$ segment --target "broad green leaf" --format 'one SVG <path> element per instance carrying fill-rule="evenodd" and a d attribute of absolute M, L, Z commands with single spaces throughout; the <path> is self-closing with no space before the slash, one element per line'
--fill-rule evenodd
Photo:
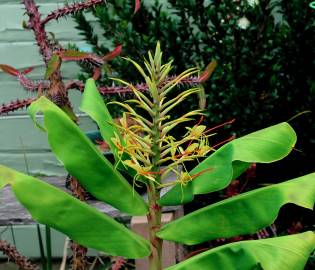
<path fill-rule="evenodd" d="M 293 148 L 296 142 L 296 134 L 290 125 L 286 123 L 281 123 L 234 140 L 226 144 L 194 168 L 189 175 L 201 174 L 185 186 L 176 185 L 160 199 L 160 205 L 175 205 L 185 203 L 193 200 L 195 194 L 204 194 L 220 190 L 229 185 L 231 181 L 241 174 L 251 163 L 270 163 L 281 159 L 288 155 Z"/>
<path fill-rule="evenodd" d="M 314 173 L 278 184 L 251 191 L 219 202 L 203 208 L 167 224 L 158 232 L 158 236 L 163 239 L 184 243 L 190 245 L 199 243 L 219 238 L 228 238 L 234 236 L 253 233 L 273 223 L 276 218 L 281 207 L 289 202 L 312 210 L 315 202 L 315 172 Z"/>
<path fill-rule="evenodd" d="M 48 141 L 53 152 L 64 165 L 68 172 L 76 178 L 83 186 L 87 190 L 98 199 L 110 204 L 120 210 L 133 215 L 142 215 L 147 213 L 147 205 L 140 195 L 136 193 L 124 178 L 102 154 L 72 120 L 59 108 L 45 97 L 41 97 L 30 106 L 28 110 L 34 122 L 41 128 L 47 132 L 48 136 Z M 36 122 L 36 112 L 42 112 L 44 116 L 44 127 Z"/>
<path fill-rule="evenodd" d="M 9 184 L 18 200 L 31 214 L 34 220 L 40 223 L 45 224 L 65 234 L 80 244 L 92 248 L 105 252 L 112 255 L 130 258 L 139 258 L 148 256 L 150 252 L 149 244 L 145 239 L 134 233 L 113 219 L 57 188 L 37 179 L 0 165 L 0 186 L 1 188 Z"/>
<path fill-rule="evenodd" d="M 252 270 L 256 269 L 271 270 L 303 270 L 310 254 L 315 248 L 315 234 L 311 231 L 300 234 L 269 239 L 245 241 L 234 243 L 218 247 L 205 252 L 191 258 L 183 262 L 164 270 L 190 270 L 194 269 L 217 270 Z"/>
<path fill-rule="evenodd" d="M 80 110 L 88 114 L 97 124 L 100 130 L 101 134 L 103 138 L 110 147 L 111 150 L 115 157 L 115 160 L 118 161 L 119 159 L 117 153 L 117 149 L 111 139 L 115 137 L 115 133 L 120 137 L 120 132 L 113 124 L 113 120 L 106 106 L 102 97 L 99 92 L 93 79 L 88 79 L 85 85 L 85 89 L 83 95 L 82 102 L 81 100 Z"/>

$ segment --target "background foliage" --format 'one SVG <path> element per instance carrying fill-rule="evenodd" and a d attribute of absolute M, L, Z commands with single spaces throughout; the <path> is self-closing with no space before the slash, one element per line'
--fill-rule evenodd
<path fill-rule="evenodd" d="M 95 53 L 104 54 L 114 47 L 115 43 L 123 44 L 124 54 L 132 57 L 137 61 L 141 61 L 146 50 L 153 49 L 159 39 L 166 53 L 165 57 L 174 59 L 176 73 L 194 65 L 204 68 L 211 59 L 216 59 L 219 64 L 211 80 L 206 84 L 207 102 L 207 125 L 215 125 L 236 117 L 236 122 L 230 129 L 231 133 L 244 134 L 264 127 L 268 124 L 273 124 L 288 120 L 295 115 L 312 109 L 314 102 L 315 80 L 313 71 L 315 67 L 315 52 L 313 48 L 315 41 L 315 31 L 314 11 L 310 9 L 306 0 L 283 1 L 279 0 L 264 1 L 250 0 L 246 1 L 194 0 L 143 1 L 140 11 L 135 16 L 131 15 L 133 7 L 128 0 L 108 1 L 107 5 L 96 8 L 93 13 L 99 23 L 96 28 L 87 21 L 83 14 L 77 14 L 76 19 L 78 26 Z M 284 164 L 272 171 L 273 178 L 299 175 L 305 172 L 309 172 L 314 165 L 315 141 L 313 137 L 315 130 L 314 113 L 306 113 L 290 121 L 297 131 L 299 140 L 296 153 Z M 123 59 L 116 59 L 106 69 L 127 80 L 137 82 L 140 78 Z M 248 26 L 241 24 L 245 17 L 248 21 Z M 88 66 L 83 71 L 89 72 Z"/>

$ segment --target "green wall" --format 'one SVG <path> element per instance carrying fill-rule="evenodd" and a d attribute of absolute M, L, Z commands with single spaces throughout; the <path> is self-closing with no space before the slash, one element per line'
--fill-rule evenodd
<path fill-rule="evenodd" d="M 25 111 L 26 110 L 8 114 L 8 116 L 0 116 L 0 164 L 7 165 L 22 171 L 26 171 L 26 162 L 30 172 L 35 174 L 54 175 L 64 175 L 65 172 L 62 167 L 50 152 L 47 143 L 46 135 L 34 127 Z M 0 0 L 0 63 L 7 64 L 19 69 L 24 69 L 31 66 L 36 69 L 28 76 L 34 80 L 42 78 L 44 73 L 43 64 L 37 48 L 34 43 L 33 32 L 22 29 L 22 22 L 27 19 L 20 1 L 6 1 Z M 48 25 L 47 30 L 54 33 L 56 37 L 62 44 L 75 43 L 80 47 L 85 48 L 86 46 L 79 36 L 70 17 L 66 19 L 61 19 L 57 22 L 52 22 Z M 31 97 L 32 93 L 27 93 L 13 78 L 0 72 L 0 103 L 8 102 L 17 98 Z M 52 10 L 61 6 L 64 1 L 37 1 L 43 14 L 47 14 Z M 63 66 L 63 76 L 67 79 L 76 77 L 78 69 L 74 63 Z M 80 119 L 80 123 L 83 130 L 91 130 L 96 129 L 94 125 L 85 115 L 81 115 Z M 76 91 L 72 91 L 70 95 L 76 109 L 80 101 L 81 94 Z"/>

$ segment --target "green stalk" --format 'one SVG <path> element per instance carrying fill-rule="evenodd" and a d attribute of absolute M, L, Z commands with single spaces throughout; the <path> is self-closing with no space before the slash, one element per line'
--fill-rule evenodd
<path fill-rule="evenodd" d="M 149 238 L 151 246 L 151 254 L 149 257 L 149 270 L 162 270 L 162 250 L 163 240 L 156 236 L 157 231 L 161 228 L 161 219 L 162 211 L 161 207 L 157 203 L 160 197 L 160 193 L 155 183 L 150 181 L 148 184 L 148 194 L 149 208 L 149 212 L 147 216 L 149 228 Z M 153 165 L 152 170 L 154 172 L 160 172 L 160 167 L 158 164 L 160 157 L 161 151 L 159 146 L 160 132 L 160 118 L 159 97 L 155 100 L 153 110 L 154 112 L 152 134 L 153 132 L 153 143 L 152 152 L 153 150 L 152 165 Z M 155 179 L 157 183 L 160 183 L 162 177 L 158 174 L 156 174 Z"/>
<path fill-rule="evenodd" d="M 47 270 L 52 270 L 52 259 L 51 242 L 51 230 L 49 226 L 45 226 L 46 242 L 47 259 Z"/>
<path fill-rule="evenodd" d="M 38 224 L 36 225 L 37 231 L 39 244 L 40 254 L 41 258 L 42 270 L 47 270 L 47 266 L 45 253 L 43 243 L 40 227 L 40 225 Z"/>

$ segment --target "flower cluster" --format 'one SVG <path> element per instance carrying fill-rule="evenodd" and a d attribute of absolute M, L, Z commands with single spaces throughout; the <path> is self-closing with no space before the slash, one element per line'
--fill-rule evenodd
<path fill-rule="evenodd" d="M 188 77 L 197 72 L 194 68 L 186 71 L 169 81 L 165 82 L 165 80 L 172 67 L 172 62 L 162 65 L 161 60 L 160 48 L 158 43 L 154 58 L 149 52 L 149 61 L 145 60 L 145 64 L 148 74 L 133 60 L 129 59 L 143 76 L 149 89 L 147 93 L 142 92 L 134 86 L 116 78 L 115 80 L 127 85 L 133 91 L 135 98 L 122 103 L 118 102 L 111 102 L 122 106 L 125 111 L 118 124 L 112 123 L 119 129 L 119 134 L 116 133 L 112 141 L 115 145 L 123 165 L 136 171 L 134 180 L 143 182 L 152 181 L 162 187 L 179 183 L 185 185 L 194 178 L 188 174 L 184 163 L 195 160 L 208 154 L 212 149 L 208 141 L 209 133 L 205 125 L 201 125 L 201 121 L 192 127 L 186 127 L 186 132 L 182 138 L 177 140 L 169 133 L 178 125 L 192 120 L 203 115 L 202 110 L 198 109 L 187 113 L 176 119 L 172 119 L 170 113 L 175 107 L 184 101 L 189 96 L 201 92 L 202 88 L 197 86 L 181 92 L 174 98 L 168 98 L 169 94 Z M 163 179 L 167 177 L 171 172 L 175 172 L 178 177 L 171 183 L 163 184 Z M 179 167 L 184 168 L 183 172 L 178 173 Z M 128 118 L 133 119 L 132 123 L 128 122 Z"/>

